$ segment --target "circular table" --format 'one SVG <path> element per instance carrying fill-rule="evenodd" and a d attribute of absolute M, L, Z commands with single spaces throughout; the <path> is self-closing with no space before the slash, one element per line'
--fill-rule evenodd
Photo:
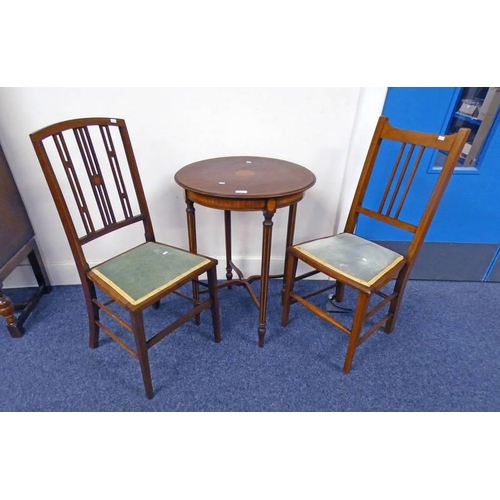
<path fill-rule="evenodd" d="M 273 217 L 277 209 L 289 206 L 289 211 L 286 247 L 293 245 L 297 204 L 303 197 L 306 190 L 313 186 L 316 180 L 314 174 L 300 165 L 279 159 L 250 156 L 235 156 L 209 159 L 189 164 L 178 171 L 175 175 L 175 180 L 185 191 L 189 244 L 190 251 L 197 252 L 195 213 L 194 203 L 224 211 L 226 254 L 226 281 L 218 286 L 245 285 L 259 310 L 258 345 L 263 348 L 266 329 L 266 318 L 267 296 L 271 251 Z M 262 211 L 264 216 L 262 243 L 261 274 L 245 278 L 232 261 L 231 238 L 231 211 Z M 258 299 L 250 285 L 255 279 L 260 279 L 261 285 Z M 194 292 L 197 299 L 199 291 L 195 284 Z M 237 273 L 238 278 L 233 280 L 233 270 Z"/>

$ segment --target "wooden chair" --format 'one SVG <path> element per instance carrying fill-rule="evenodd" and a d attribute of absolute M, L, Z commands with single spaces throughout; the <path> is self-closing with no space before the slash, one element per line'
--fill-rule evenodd
<path fill-rule="evenodd" d="M 143 188 L 125 121 L 112 118 L 81 118 L 54 124 L 29 134 L 55 203 L 74 257 L 83 288 L 89 319 L 89 343 L 91 348 L 98 347 L 99 331 L 102 330 L 139 361 L 147 398 L 153 398 L 153 391 L 148 354 L 150 348 L 191 318 L 198 318 L 201 311 L 211 308 L 215 342 L 220 342 L 220 326 L 216 274 L 217 260 L 156 242 Z M 104 262 L 92 267 L 88 264 L 84 251 L 84 245 L 133 224 L 143 224 L 145 241 Z M 176 294 L 192 303 L 187 312 L 176 314 L 177 319 L 147 340 L 144 327 L 143 310 L 152 305 L 159 306 L 159 300 L 171 294 Z M 133 334 L 136 350 L 101 322 L 100 311 L 105 312 L 121 326 Z M 209 292 L 205 301 L 184 294 L 179 289 L 190 282 L 207 287 Z M 127 321 L 113 311 L 113 301 L 123 307 Z M 101 303 L 96 294 L 96 287 L 110 297 Z M 208 285 L 199 279 L 203 273 L 207 273 Z"/>
<path fill-rule="evenodd" d="M 317 315 L 349 335 L 347 351 L 343 368 L 344 373 L 349 373 L 356 348 L 378 329 L 385 325 L 385 332 L 391 333 L 395 325 L 404 291 L 416 258 L 470 131 L 464 128 L 454 134 L 446 136 L 400 129 L 391 126 L 387 117 L 380 117 L 365 161 L 343 233 L 337 234 L 291 246 L 287 249 L 282 321 L 283 326 L 287 326 L 291 303 L 298 302 Z M 359 216 L 366 216 L 409 232 L 413 235 L 405 256 L 401 255 L 364 238 L 354 234 Z M 446 160 L 440 172 L 432 173 L 436 180 L 426 201 L 422 202 L 424 194 L 419 191 L 416 195 L 425 207 L 412 223 L 405 219 L 405 213 L 413 212 L 413 208 L 405 212 L 419 165 L 426 167 L 422 158 L 430 159 L 432 154 L 447 154 Z M 359 292 L 351 326 L 349 328 L 307 299 L 335 287 L 334 299 L 339 302 L 343 300 L 345 284 Z M 322 288 L 301 296 L 294 292 L 295 281 L 321 273 L 335 280 Z M 371 178 L 375 167 L 384 174 L 387 181 L 383 192 L 374 193 Z M 367 330 L 362 334 L 366 322 L 384 308 L 388 306 L 387 315 L 367 326 Z M 312 267 L 312 271 L 296 277 L 297 264 L 299 260 Z M 395 278 L 393 291 L 388 294 L 380 290 Z M 373 293 L 383 299 L 369 309 L 369 303 Z M 382 165 L 376 160 L 382 147 L 384 152 Z M 395 160 L 393 165 L 385 160 L 392 154 Z"/>

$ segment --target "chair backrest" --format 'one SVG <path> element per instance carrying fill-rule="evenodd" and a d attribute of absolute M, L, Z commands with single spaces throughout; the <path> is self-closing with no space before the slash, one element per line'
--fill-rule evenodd
<path fill-rule="evenodd" d="M 30 134 L 31 140 L 53 197 L 80 274 L 88 269 L 82 246 L 89 242 L 123 227 L 140 222 L 144 225 L 145 237 L 146 241 L 154 241 L 154 234 L 144 193 L 126 124 L 123 119 L 107 118 L 80 118 L 53 124 Z"/>
<path fill-rule="evenodd" d="M 411 261 L 416 255 L 424 239 L 471 130 L 462 127 L 457 133 L 445 136 L 396 128 L 390 125 L 387 117 L 381 116 L 378 121 L 360 177 L 345 227 L 345 232 L 354 232 L 360 214 L 394 226 L 413 234 L 406 258 Z M 446 156 L 443 167 L 432 174 L 435 181 L 429 193 L 417 192 L 413 199 L 418 198 L 418 203 L 423 207 L 416 220 L 409 221 L 405 220 L 405 208 L 411 202 L 409 194 L 415 185 L 414 181 L 420 168 L 427 169 L 428 161 L 422 161 L 422 158 L 433 158 L 429 155 L 440 153 Z M 373 184 L 374 165 L 377 165 L 377 173 L 388 181 L 383 185 L 383 190 L 370 197 L 371 203 L 370 207 L 366 206 L 367 191 Z M 382 165 L 377 162 L 380 151 L 385 146 Z M 389 157 L 394 158 L 394 164 L 386 163 Z"/>

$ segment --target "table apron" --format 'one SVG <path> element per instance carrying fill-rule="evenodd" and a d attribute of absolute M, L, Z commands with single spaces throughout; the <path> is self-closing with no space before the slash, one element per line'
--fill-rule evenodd
<path fill-rule="evenodd" d="M 282 208 L 299 202 L 305 196 L 303 192 L 280 196 L 271 196 L 267 198 L 225 198 L 217 197 L 188 190 L 185 190 L 186 199 L 198 204 L 211 208 L 233 211 L 252 211 L 265 210 L 271 207 L 275 207 L 274 209 Z"/>

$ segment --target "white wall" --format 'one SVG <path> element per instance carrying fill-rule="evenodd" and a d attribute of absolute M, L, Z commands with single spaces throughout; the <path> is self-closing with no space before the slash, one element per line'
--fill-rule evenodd
<path fill-rule="evenodd" d="M 269 156 L 288 160 L 303 165 L 315 173 L 318 181 L 299 204 L 295 242 L 329 234 L 343 224 L 369 141 L 385 98 L 386 88 L 353 88 L 0 88 L 0 140 L 34 228 L 42 256 L 53 284 L 75 284 L 78 280 L 71 253 L 29 138 L 29 133 L 56 121 L 85 116 L 106 116 L 124 118 L 127 122 L 149 204 L 157 240 L 187 248 L 187 235 L 183 192 L 173 179 L 175 172 L 186 164 L 211 157 L 235 155 Z M 233 217 L 233 261 L 247 273 L 258 273 L 260 268 L 262 214 L 258 213 L 235 213 Z M 223 212 L 197 206 L 198 251 L 221 259 L 220 272 L 224 267 Z M 288 209 L 280 209 L 274 218 L 272 274 L 282 270 Z M 88 252 L 89 262 L 97 262 L 107 257 L 109 252 L 128 244 L 128 237 L 105 245 L 94 245 Z M 5 287 L 34 284 L 29 267 L 22 266 L 5 281 Z"/>

